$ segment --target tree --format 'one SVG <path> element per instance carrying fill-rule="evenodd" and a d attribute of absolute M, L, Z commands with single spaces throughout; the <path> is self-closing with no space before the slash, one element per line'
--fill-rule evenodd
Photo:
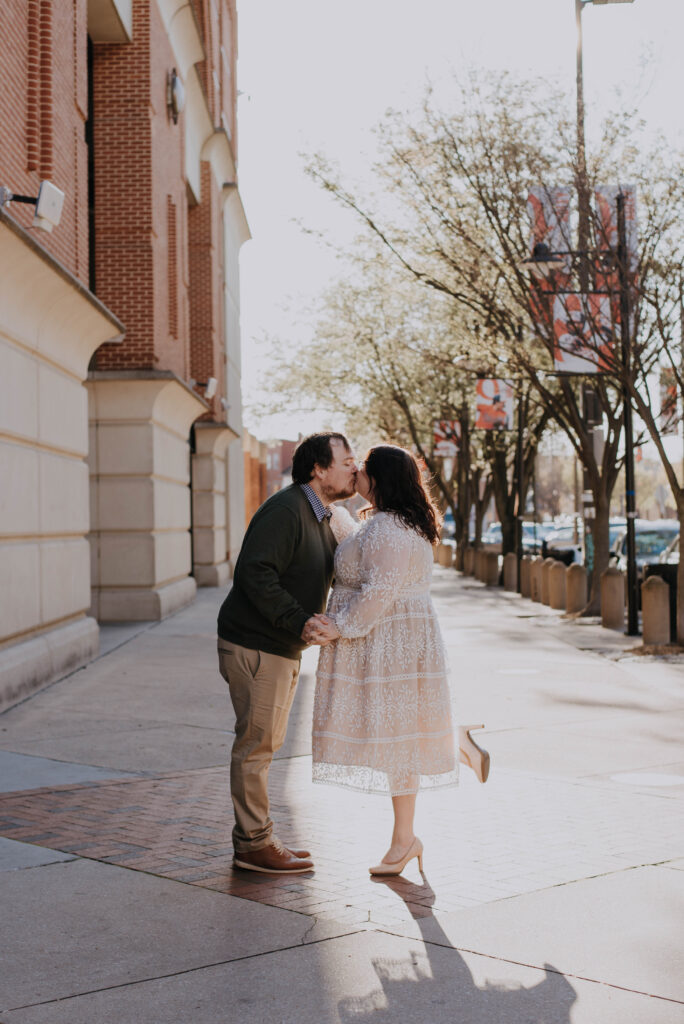
<path fill-rule="evenodd" d="M 586 177 L 575 156 L 574 121 L 562 113 L 570 105 L 546 83 L 514 82 L 509 75 L 474 77 L 457 87 L 457 99 L 448 113 L 441 112 L 429 93 L 419 119 L 394 114 L 381 131 L 381 158 L 375 169 L 381 192 L 371 197 L 355 196 L 320 157 L 310 163 L 309 174 L 341 204 L 352 211 L 405 275 L 423 287 L 449 298 L 473 332 L 477 324 L 495 376 L 518 375 L 527 380 L 539 405 L 566 434 L 586 473 L 595 508 L 593 581 L 588 612 L 598 611 L 600 573 L 608 565 L 610 500 L 621 462 L 620 441 L 623 420 L 622 381 L 618 367 L 611 366 L 595 379 L 602 410 L 605 443 L 598 447 L 582 413 L 578 376 L 555 376 L 552 298 L 544 284 L 535 284 L 521 265 L 530 248 L 530 225 L 525 204 L 530 191 L 541 186 L 551 195 L 556 185 L 581 186 L 590 194 L 603 182 L 638 179 L 647 190 L 651 154 L 632 145 L 635 118 L 627 115 L 606 121 L 601 145 L 588 156 Z M 576 291 L 587 273 L 586 252 L 565 267 L 562 289 Z M 647 256 L 657 244 L 655 236 L 642 237 L 642 253 Z M 565 225 L 564 248 L 572 249 L 571 216 Z M 592 239 L 594 251 L 601 247 L 595 220 Z M 592 264 L 591 275 L 595 281 L 604 269 Z"/>
<path fill-rule="evenodd" d="M 452 507 L 459 558 L 467 541 L 472 509 L 475 513 L 475 542 L 480 543 L 483 514 L 493 493 L 509 546 L 513 550 L 512 464 L 515 446 L 509 433 L 488 436 L 472 429 L 475 382 L 470 362 L 475 354 L 471 348 L 468 363 L 464 358 L 464 326 L 452 304 L 393 271 L 384 255 L 364 248 L 356 254 L 355 273 L 340 282 L 325 296 L 312 343 L 299 351 L 296 366 L 283 359 L 273 384 L 282 409 L 292 410 L 298 402 L 316 400 L 320 408 L 344 413 L 350 433 L 370 443 L 381 438 L 410 447 L 422 458 L 437 486 L 441 507 Z M 434 452 L 434 421 L 457 421 L 460 426 L 460 449 L 456 460 L 445 460 Z M 529 480 L 537 441 L 547 420 L 530 412 L 524 479 Z"/>

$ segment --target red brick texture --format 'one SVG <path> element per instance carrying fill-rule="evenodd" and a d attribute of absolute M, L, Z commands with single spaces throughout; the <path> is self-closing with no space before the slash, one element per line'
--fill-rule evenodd
<path fill-rule="evenodd" d="M 3 87 L 0 91 L 0 123 L 2 127 L 2 144 L 0 148 L 0 184 L 19 194 L 37 195 L 41 179 L 48 178 L 66 193 L 61 224 L 51 235 L 37 230 L 36 239 L 87 285 L 88 279 L 87 175 L 85 171 L 87 156 L 84 129 L 87 112 L 86 22 L 87 18 L 87 0 L 3 0 L 0 11 L 0 65 L 3 70 Z M 23 226 L 30 227 L 33 217 L 33 207 L 14 204 L 9 212 Z"/>
<path fill-rule="evenodd" d="M 222 209 L 219 188 L 208 165 L 201 167 L 201 202 L 189 198 L 184 153 L 185 112 L 175 125 L 167 109 L 167 78 L 176 61 L 156 2 L 133 0 L 132 41 L 118 44 L 93 43 L 91 110 L 94 218 L 94 268 L 89 267 L 89 218 L 88 147 L 84 133 L 89 107 L 87 0 L 5 0 L 0 6 L 0 64 L 5 72 L 0 107 L 3 141 L 0 150 L 0 183 L 19 193 L 36 195 L 41 179 L 48 177 L 67 194 L 61 224 L 52 234 L 37 232 L 38 240 L 87 285 L 93 269 L 96 294 L 126 325 L 125 342 L 100 347 L 92 365 L 98 370 L 173 370 L 183 381 L 217 378 L 218 387 L 208 419 L 224 420 L 221 398 L 225 395 L 224 362 Z M 207 56 L 199 68 L 213 124 L 227 131 L 235 144 L 235 59 L 236 17 L 234 0 L 192 0 Z M 10 212 L 23 226 L 32 223 L 32 207 L 14 204 Z"/>

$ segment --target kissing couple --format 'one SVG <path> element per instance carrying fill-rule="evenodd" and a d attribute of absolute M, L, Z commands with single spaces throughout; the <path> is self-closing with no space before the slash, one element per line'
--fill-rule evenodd
<path fill-rule="evenodd" d="M 429 591 L 433 564 L 432 548 L 439 540 L 441 517 L 425 484 L 416 458 L 404 448 L 387 444 L 373 446 L 360 466 L 344 434 L 316 433 L 302 440 L 293 455 L 292 484 L 268 498 L 250 520 L 235 567 L 232 587 L 217 616 L 219 669 L 228 686 L 236 717 L 229 781 L 236 820 L 233 831 L 234 867 L 269 874 L 296 874 L 314 869 L 310 850 L 286 848 L 275 834 L 269 811 L 267 780 L 272 758 L 284 743 L 304 647 L 320 644 L 313 717 L 313 780 L 391 796 L 395 821 L 390 844 L 380 862 L 368 870 L 375 875 L 399 874 L 414 857 L 422 870 L 423 845 L 413 832 L 417 791 L 457 784 L 459 759 L 470 766 L 484 783 L 489 771 L 489 755 L 470 738 L 470 726 L 455 730 L 443 640 Z M 339 502 L 356 493 L 367 501 L 357 522 Z"/>

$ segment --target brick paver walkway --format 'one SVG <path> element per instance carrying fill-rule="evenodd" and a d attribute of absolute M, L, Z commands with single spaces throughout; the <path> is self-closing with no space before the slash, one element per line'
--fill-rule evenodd
<path fill-rule="evenodd" d="M 265 876 L 232 869 L 231 825 L 227 768 L 213 768 L 141 778 L 34 790 L 0 795 L 0 835 L 22 841 L 204 887 L 297 912 L 349 922 L 388 925 L 407 918 L 441 913 L 575 880 L 684 856 L 684 836 L 673 804 L 659 795 L 640 794 L 610 783 L 578 782 L 511 771 L 492 774 L 486 786 L 479 786 L 464 768 L 460 788 L 420 795 L 417 828 L 425 844 L 425 880 L 420 879 L 415 860 L 402 879 L 382 884 L 369 878 L 367 866 L 381 858 L 388 841 L 391 818 L 389 800 L 311 784 L 311 758 L 301 757 L 274 763 L 271 773 L 272 812 L 281 838 L 289 845 L 307 846 L 313 852 L 316 872 L 295 876 Z"/>

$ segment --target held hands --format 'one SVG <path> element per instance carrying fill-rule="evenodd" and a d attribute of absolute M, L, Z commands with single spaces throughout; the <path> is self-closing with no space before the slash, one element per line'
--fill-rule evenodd
<path fill-rule="evenodd" d="M 332 620 L 326 616 L 321 614 L 316 614 L 308 619 L 304 626 L 301 636 L 304 641 L 309 645 L 317 645 L 324 646 L 340 637 L 340 633 Z"/>

